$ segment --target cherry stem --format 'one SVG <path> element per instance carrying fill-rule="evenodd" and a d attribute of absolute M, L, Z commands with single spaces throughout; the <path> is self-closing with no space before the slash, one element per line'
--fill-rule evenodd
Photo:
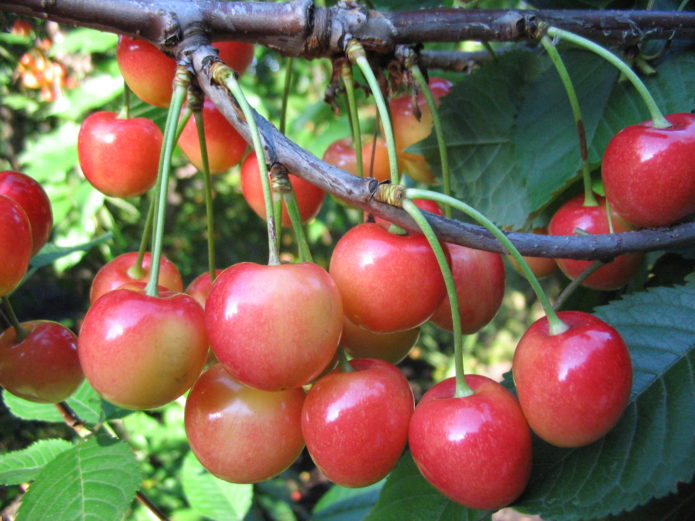
<path fill-rule="evenodd" d="M 283 192 L 283 197 L 291 223 L 298 247 L 298 255 L 300 262 L 313 262 L 313 258 L 310 250 L 304 228 L 302 224 L 301 217 L 294 191 Z"/>
<path fill-rule="evenodd" d="M 213 282 L 215 278 L 215 264 L 214 231 L 214 219 L 212 195 L 212 185 L 206 139 L 204 128 L 204 116 L 202 110 L 193 110 L 193 116 L 195 120 L 201 154 L 202 164 L 202 172 L 204 180 L 204 186 L 207 234 L 208 262 L 208 267 L 210 282 Z M 195 103 L 196 107 L 200 107 L 202 105 Z"/>
<path fill-rule="evenodd" d="M 134 279 L 140 279 L 146 273 L 143 267 L 144 257 L 148 247 L 151 236 L 156 204 L 156 198 L 150 195 L 149 205 L 145 223 L 142 234 L 138 250 L 138 254 L 135 263 L 127 270 L 127 274 Z M 160 166 L 157 168 L 161 169 L 161 158 L 160 161 Z"/>
<path fill-rule="evenodd" d="M 29 332 L 23 327 L 19 321 L 9 300 L 8 296 L 2 296 L 2 302 L 3 310 L 6 317 L 15 331 L 15 341 L 20 342 L 25 339 Z"/>
<path fill-rule="evenodd" d="M 420 88 L 423 93 L 432 116 L 433 124 L 437 140 L 442 171 L 443 190 L 446 195 L 451 196 L 451 179 L 446 142 L 437 106 L 428 83 L 418 65 L 414 64 L 411 68 L 412 73 Z M 446 217 L 452 218 L 452 210 L 450 206 L 444 205 L 444 212 Z"/>
<path fill-rule="evenodd" d="M 583 118 L 577 94 L 568 71 L 561 56 L 548 36 L 543 36 L 541 40 L 542 45 L 546 51 L 555 67 L 566 91 L 571 107 L 574 119 L 578 137 L 584 189 L 584 206 L 597 206 L 598 204 L 593 192 L 591 184 L 591 173 L 588 160 L 587 142 Z"/>
<path fill-rule="evenodd" d="M 275 230 L 275 222 L 272 193 L 260 133 L 253 112 L 237 80 L 233 70 L 221 62 L 216 62 L 213 66 L 212 75 L 215 80 L 223 84 L 230 90 L 240 107 L 248 124 L 253 146 L 258 164 L 262 184 L 267 222 L 269 253 L 268 265 L 280 265 L 279 252 L 277 240 L 278 235 Z"/>
<path fill-rule="evenodd" d="M 453 327 L 454 347 L 454 359 L 456 378 L 456 386 L 455 397 L 464 397 L 472 395 L 474 391 L 466 384 L 463 360 L 463 336 L 461 330 L 460 308 L 455 284 L 452 271 L 439 239 L 420 209 L 410 199 L 403 199 L 402 204 L 403 209 L 411 216 L 427 239 L 439 265 L 446 287 L 451 309 Z"/>
<path fill-rule="evenodd" d="M 126 119 L 130 118 L 130 110 L 131 92 L 127 84 L 124 79 L 124 94 L 123 98 L 124 106 L 124 116 Z"/>
<path fill-rule="evenodd" d="M 353 82 L 352 67 L 347 63 L 343 63 L 341 70 L 341 78 L 345 88 L 348 109 L 348 113 L 352 134 L 352 142 L 355 152 L 357 173 L 359 177 L 364 177 L 364 167 L 362 150 L 361 133 L 354 86 Z"/>
<path fill-rule="evenodd" d="M 644 101 L 651 116 L 653 127 L 662 129 L 671 127 L 671 123 L 664 117 L 651 94 L 644 84 L 634 71 L 622 60 L 617 56 L 605 48 L 588 39 L 557 27 L 549 26 L 546 31 L 547 36 L 556 37 L 568 41 L 593 52 L 602 57 L 613 65 L 630 81 Z"/>
<path fill-rule="evenodd" d="M 190 106 L 186 105 L 183 109 L 180 118 L 176 131 L 176 135 L 175 142 L 179 141 L 180 136 L 189 120 L 192 115 L 192 111 Z"/>
<path fill-rule="evenodd" d="M 339 347 L 337 351 L 338 360 L 338 364 L 342 372 L 354 372 L 355 370 L 350 364 L 346 353 L 343 348 Z"/>
<path fill-rule="evenodd" d="M 600 260 L 597 260 L 592 263 L 585 269 L 566 286 L 557 298 L 554 305 L 556 311 L 561 309 L 568 299 L 581 284 L 596 271 L 606 264 L 606 263 Z"/>
<path fill-rule="evenodd" d="M 469 205 L 452 197 L 427 190 L 408 188 L 405 192 L 405 197 L 411 199 L 416 198 L 429 199 L 451 206 L 464 213 L 486 228 L 507 250 L 516 261 L 532 288 L 544 310 L 549 323 L 549 335 L 561 334 L 569 328 L 557 315 L 536 277 L 526 261 L 513 244 L 499 228 L 481 213 Z"/>
<path fill-rule="evenodd" d="M 393 128 L 389 113 L 388 108 L 378 82 L 367 59 L 365 50 L 359 42 L 355 39 L 351 39 L 346 46 L 346 52 L 350 61 L 358 66 L 367 81 L 376 103 L 378 112 L 381 118 L 388 152 L 391 183 L 395 185 L 399 184 L 399 174 L 397 153 Z"/>
<path fill-rule="evenodd" d="M 171 168 L 171 159 L 174 151 L 177 125 L 190 80 L 188 70 L 183 66 L 178 65 L 176 73 L 172 97 L 165 124 L 160 164 L 161 168 L 158 174 L 157 199 L 156 213 L 155 217 L 150 276 L 144 292 L 149 296 L 158 296 L 158 284 L 166 216 L 166 208 L 169 176 Z"/>
<path fill-rule="evenodd" d="M 287 60 L 284 85 L 279 126 L 279 130 L 283 135 L 286 134 L 286 127 L 288 104 L 289 94 L 291 86 L 293 74 L 293 57 L 288 57 Z"/>

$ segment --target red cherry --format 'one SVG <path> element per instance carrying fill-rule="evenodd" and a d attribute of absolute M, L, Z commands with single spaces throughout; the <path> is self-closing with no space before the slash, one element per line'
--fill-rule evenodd
<path fill-rule="evenodd" d="M 301 413 L 305 395 L 301 387 L 277 392 L 262 391 L 245 386 L 229 375 L 222 365 L 216 364 L 206 371 L 196 382 L 188 396 L 185 409 L 185 424 L 188 440 L 192 450 L 205 468 L 219 478 L 236 483 L 253 483 L 269 479 L 286 469 L 300 454 L 304 446 L 301 430 Z"/>
<path fill-rule="evenodd" d="M 147 252 L 143 255 L 142 270 L 140 274 L 134 273 L 133 268 L 138 257 L 138 252 L 128 252 L 117 257 L 107 263 L 98 271 L 93 280 L 90 291 L 90 305 L 105 293 L 118 289 L 127 284 L 134 282 L 146 283 L 149 279 L 151 266 L 151 254 Z M 158 285 L 172 291 L 179 292 L 183 291 L 183 284 L 181 276 L 175 265 L 165 257 L 161 256 Z"/>
<path fill-rule="evenodd" d="M 241 172 L 241 187 L 243 196 L 253 211 L 263 219 L 266 219 L 265 205 L 260 175 L 255 153 L 251 152 L 242 163 Z M 295 194 L 302 222 L 306 222 L 317 214 L 321 206 L 325 193 L 321 189 L 299 177 L 289 174 L 289 179 Z M 282 218 L 282 225 L 288 227 L 292 225 L 283 201 Z"/>
<path fill-rule="evenodd" d="M 231 375 L 242 383 L 258 389 L 273 391 L 304 385 L 316 378 L 333 358 L 339 342 L 343 318 L 340 296 L 334 283 L 325 270 L 312 263 L 286 264 L 268 266 L 249 263 L 241 263 L 229 267 L 215 279 L 206 304 L 206 323 L 212 350 Z"/>
<path fill-rule="evenodd" d="M 475 394 L 461 398 L 455 397 L 455 378 L 450 378 L 436 385 L 425 394 L 417 406 L 410 423 L 409 444 L 414 461 L 425 478 L 444 495 L 453 501 L 470 508 L 485 510 L 496 510 L 510 503 L 520 495 L 528 481 L 531 469 L 531 438 L 528 425 L 514 396 L 498 383 L 486 377 L 466 374 L 466 381 Z"/>
<path fill-rule="evenodd" d="M 672 126 L 665 129 L 654 129 L 651 120 L 627 127 L 616 134 L 608 144 L 602 160 L 602 177 L 606 195 L 612 206 L 625 220 L 638 227 L 653 227 L 671 224 L 695 212 L 695 114 L 678 113 L 665 116 Z"/>
<path fill-rule="evenodd" d="M 500 306 L 504 295 L 505 281 L 505 272 L 504 263 L 500 254 L 474 249 L 451 243 L 446 243 L 451 257 L 451 266 L 458 297 L 462 330 L 463 334 L 469 334 L 477 331 L 492 320 Z M 435 311 L 430 320 L 440 327 L 449 331 L 453 331 L 453 325 L 449 298 L 446 295 Z"/>
<path fill-rule="evenodd" d="M 513 362 L 513 375 L 521 407 L 533 431 L 548 442 L 561 447 L 577 447 L 593 442 L 606 434 L 620 418 L 628 402 L 632 380 L 632 370 L 629 352 L 619 333 L 613 327 L 594 316 L 583 312 L 565 311 L 557 314 L 570 327 L 565 333 L 549 335 L 547 317 L 536 321 L 523 336 L 516 349 Z"/>
<path fill-rule="evenodd" d="M 32 233 L 32 255 L 38 252 L 48 240 L 52 228 L 53 218 L 50 202 L 46 193 L 40 184 L 32 178 L 22 173 L 14 171 L 1 171 L 0 176 L 0 193 L 18 202 L 26 213 L 31 225 Z"/>
<path fill-rule="evenodd" d="M 205 272 L 193 279 L 186 288 L 185 292 L 196 300 L 200 304 L 203 309 L 205 309 L 206 303 L 212 284 L 209 272 Z M 215 276 L 217 277 L 223 270 L 219 269 L 215 269 Z"/>
<path fill-rule="evenodd" d="M 306 398 L 302 412 L 302 429 L 309 453 L 317 466 L 331 481 L 346 487 L 362 487 L 374 483 L 387 475 L 397 462 L 405 446 L 408 435 L 408 426 L 413 410 L 413 394 L 406 379 L 395 366 L 381 360 L 371 359 L 356 359 L 349 363 L 356 371 L 331 373 L 315 383 Z"/>
<path fill-rule="evenodd" d="M 405 358 L 410 350 L 416 344 L 420 331 L 420 327 L 391 333 L 382 333 L 374 332 L 354 324 L 347 318 L 345 318 L 340 345 L 352 358 L 375 358 L 396 364 Z"/>
<path fill-rule="evenodd" d="M 18 286 L 27 271 L 32 249 L 32 232 L 29 219 L 20 204 L 13 199 L 0 194 L 0 260 L 0 297 L 8 295 Z"/>
<path fill-rule="evenodd" d="M 78 338 L 78 353 L 85 376 L 97 392 L 107 400 L 121 407 L 132 409 L 147 409 L 159 407 L 179 397 L 190 388 L 198 377 L 207 359 L 208 345 L 202 307 L 191 297 L 182 293 L 167 292 L 158 297 L 149 296 L 139 291 L 120 289 L 105 294 L 92 305 L 85 316 Z"/>
<path fill-rule="evenodd" d="M 546 257 L 535 257 L 525 256 L 523 257 L 536 277 L 540 279 L 548 277 L 554 273 L 557 268 L 557 264 L 554 258 Z M 512 256 L 507 256 L 511 264 L 516 271 L 523 276 L 521 269 L 516 261 Z M 533 230 L 533 233 L 540 234 L 547 234 L 547 228 L 538 228 Z"/>
<path fill-rule="evenodd" d="M 203 105 L 203 124 L 205 133 L 210 173 L 215 174 L 223 173 L 240 162 L 247 148 L 247 143 L 236 130 L 219 111 L 209 99 L 205 99 Z M 184 127 L 179 140 L 179 145 L 186 156 L 195 167 L 202 171 L 202 159 L 195 120 L 193 116 Z"/>
<path fill-rule="evenodd" d="M 219 41 L 212 44 L 218 51 L 220 59 L 227 65 L 236 71 L 240 76 L 246 70 L 253 60 L 254 48 L 253 44 L 231 41 Z"/>
<path fill-rule="evenodd" d="M 330 262 L 330 273 L 341 293 L 346 317 L 354 323 L 376 332 L 392 332 L 415 328 L 428 320 L 445 295 L 446 290 L 438 264 L 427 240 L 422 234 L 400 235 L 391 234 L 376 223 L 364 223 L 350 229 L 336 244 Z"/>
<path fill-rule="evenodd" d="M 366 177 L 373 177 L 381 181 L 387 181 L 390 177 L 389 161 L 386 141 L 382 138 L 377 136 L 376 141 L 370 136 L 363 136 L 362 146 L 363 172 Z M 347 137 L 333 142 L 326 150 L 323 155 L 323 160 L 333 165 L 354 175 L 358 175 L 356 156 L 351 137 Z M 372 165 L 372 154 L 375 156 Z"/>
<path fill-rule="evenodd" d="M 549 235 L 575 235 L 577 228 L 591 234 L 600 234 L 609 233 L 608 217 L 604 198 L 597 197 L 598 206 L 584 206 L 584 196 L 580 194 L 567 201 L 554 215 L 549 223 Z M 611 262 L 600 268 L 585 280 L 582 285 L 596 290 L 615 290 L 625 285 L 632 277 L 640 267 L 643 257 L 643 253 L 631 253 L 618 256 Z M 557 264 L 560 268 L 569 278 L 574 279 L 593 263 L 589 261 L 566 259 L 556 259 Z M 632 226 L 626 222 L 616 212 L 612 211 L 613 228 L 616 233 L 632 230 Z"/>
<path fill-rule="evenodd" d="M 0 385 L 13 394 L 27 400 L 42 403 L 56 403 L 67 399 L 79 386 L 83 379 L 83 375 L 77 353 L 77 337 L 73 332 L 59 323 L 42 320 L 21 323 L 22 328 L 26 330 L 27 336 L 17 342 L 15 329 L 11 327 L 0 334 Z"/>
<path fill-rule="evenodd" d="M 143 194 L 153 186 L 157 179 L 158 165 L 163 136 L 158 126 L 146 118 L 118 119 L 116 113 L 103 111 L 91 114 L 83 122 L 78 135 L 78 153 L 80 165 L 87 180 L 98 190 L 107 195 L 124 198 Z"/>

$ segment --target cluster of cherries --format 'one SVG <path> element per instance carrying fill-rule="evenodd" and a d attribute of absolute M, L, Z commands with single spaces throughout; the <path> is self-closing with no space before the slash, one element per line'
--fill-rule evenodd
<path fill-rule="evenodd" d="M 218 272 L 213 282 L 207 273 L 195 279 L 185 292 L 177 267 L 162 257 L 157 296 L 143 290 L 150 275 L 150 256 L 127 253 L 106 264 L 95 277 L 76 351 L 74 337 L 65 351 L 97 391 L 110 402 L 129 409 L 148 409 L 166 404 L 189 391 L 185 409 L 186 432 L 193 452 L 211 473 L 236 483 L 262 482 L 288 468 L 305 446 L 316 464 L 330 480 L 348 487 L 363 487 L 387 476 L 408 444 L 420 472 L 444 495 L 471 508 L 496 509 L 513 501 L 524 489 L 531 472 L 531 429 L 548 442 L 564 447 L 585 446 L 606 434 L 618 420 L 629 398 L 632 374 L 628 349 L 616 330 L 593 315 L 569 311 L 535 322 L 521 339 L 514 356 L 513 372 L 518 398 L 490 378 L 468 374 L 464 392 L 453 377 L 432 387 L 415 407 L 411 387 L 394 364 L 403 359 L 418 337 L 419 327 L 429 319 L 444 329 L 452 329 L 451 307 L 436 258 L 423 234 L 391 232 L 385 222 L 365 222 L 350 229 L 336 244 L 328 271 L 311 262 L 266 265 L 239 263 Z M 142 119 L 123 120 L 110 113 L 95 113 L 84 121 L 79 138 L 79 159 L 86 178 L 106 194 L 125 197 L 143 193 L 154 183 L 162 138 L 156 126 Z M 692 116 L 674 114 L 672 129 L 656 130 L 644 124 L 624 129 L 610 145 L 604 160 L 604 182 L 614 210 L 638 225 L 628 203 L 615 196 L 613 182 L 629 182 L 656 157 L 657 176 L 671 176 L 672 164 L 693 169 Z M 454 276 L 463 333 L 473 333 L 491 320 L 499 307 L 505 287 L 502 256 L 445 243 L 444 248 Z M 14 266 L 14 255 L 0 266 L 0 295 L 7 295 L 19 284 L 31 254 L 43 244 L 48 233 L 30 214 L 34 205 L 14 201 L 0 180 L 0 245 L 4 251 L 25 252 Z M 27 325 L 23 341 L 11 327 L 0 338 L 0 384 L 20 396 L 39 401 L 62 401 L 70 392 L 25 392 L 37 378 L 67 379 L 68 369 L 36 376 L 37 357 L 49 349 L 37 340 L 28 348 L 34 326 Z M 176 64 L 151 45 L 123 37 L 118 46 L 118 61 L 130 88 L 147 102 L 166 107 Z M 205 126 L 212 172 L 222 172 L 241 160 L 246 146 L 211 104 L 204 102 Z M 403 149 L 428 134 L 431 125 L 424 104 L 420 128 L 412 111 L 402 116 L 406 127 L 396 125 L 398 149 L 413 172 L 430 172 L 422 157 L 408 157 Z M 242 190 L 252 209 L 265 218 L 256 158 L 251 153 L 242 164 Z M 314 216 L 324 193 L 291 175 L 303 221 Z M 668 216 L 676 220 L 695 210 L 694 174 L 664 191 L 678 195 L 689 189 L 688 204 Z M 350 171 L 355 151 L 343 140 L 330 147 L 324 158 Z M 179 145 L 197 167 L 202 163 L 195 128 L 185 128 Z M 364 144 L 372 175 L 387 162 L 380 139 Z M 562 229 L 550 224 L 550 232 L 573 234 L 578 227 L 589 233 L 603 233 L 583 221 Z M 677 140 L 678 160 L 656 151 L 657 144 Z M 251 46 L 238 45 L 240 73 L 251 59 Z M 397 106 L 411 107 L 410 98 L 391 102 L 395 122 L 400 116 Z M 630 150 L 623 142 L 631 133 L 641 135 L 627 141 L 645 143 Z M 219 42 L 220 57 L 230 65 L 236 63 Z M 628 201 L 654 193 L 634 188 Z M 427 211 L 442 212 L 433 203 L 419 202 Z M 216 361 L 204 372 L 210 347 Z M 650 206 L 644 201 L 636 203 L 640 213 Z M 443 81 L 437 88 L 442 96 L 449 87 Z"/>

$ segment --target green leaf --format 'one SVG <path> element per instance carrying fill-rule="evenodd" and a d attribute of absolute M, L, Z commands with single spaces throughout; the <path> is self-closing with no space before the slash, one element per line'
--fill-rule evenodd
<path fill-rule="evenodd" d="M 50 51 L 50 55 L 55 56 L 63 54 L 76 54 L 74 53 L 87 54 L 102 53 L 115 48 L 118 41 L 118 36 L 112 33 L 86 28 L 77 28 L 66 32 L 65 37 L 61 40 L 57 41 Z"/>
<path fill-rule="evenodd" d="M 40 268 L 52 264 L 58 259 L 75 252 L 86 252 L 95 246 L 99 244 L 112 239 L 113 235 L 111 232 L 84 243 L 72 246 L 60 246 L 50 243 L 45 245 L 31 260 L 30 265 L 34 268 Z"/>
<path fill-rule="evenodd" d="M 516 505 L 554 521 L 589 520 L 618 514 L 675 491 L 678 482 L 690 482 L 695 471 L 695 409 L 693 405 L 695 392 L 695 279 L 691 278 L 687 285 L 676 287 L 661 287 L 634 294 L 597 309 L 596 315 L 613 325 L 621 334 L 630 348 L 634 374 L 631 401 L 619 423 L 602 439 L 588 446 L 576 449 L 557 449 L 539 441 L 534 447 L 534 468 L 529 486 Z"/>
<path fill-rule="evenodd" d="M 109 521 L 120 520 L 131 503 L 140 484 L 140 472 L 134 455 L 126 443 L 113 439 L 92 438 L 58 456 L 44 467 L 24 497 L 17 516 L 17 521 L 44 521 L 48 519 L 79 521 Z"/>
<path fill-rule="evenodd" d="M 32 481 L 42 468 L 45 465 L 54 459 L 60 454 L 73 447 L 72 443 L 61 439 L 49 439 L 37 441 L 25 449 L 11 452 L 0 455 L 0 484 L 7 485 L 12 485 Z"/>
<path fill-rule="evenodd" d="M 184 493 L 190 505 L 201 515 L 216 521 L 241 521 L 251 507 L 253 496 L 253 486 L 249 484 L 235 484 L 224 481 L 216 477 L 203 468 L 193 453 L 189 452 L 184 459 L 181 477 Z"/>
<path fill-rule="evenodd" d="M 695 510 L 695 482 L 679 486 L 679 492 L 653 501 L 644 506 L 640 507 L 633 511 L 606 518 L 602 521 L 691 521 L 693 513 Z"/>
<path fill-rule="evenodd" d="M 379 499 L 365 521 L 402 521 L 406 519 L 410 521 L 479 521 L 490 520 L 490 512 L 471 510 L 452 502 L 441 494 L 423 478 L 408 452 L 401 459 L 386 481 L 381 492 Z"/>
<path fill-rule="evenodd" d="M 333 485 L 320 499 L 316 504 L 313 511 L 312 521 L 360 521 L 365 518 L 376 502 L 378 498 L 385 481 L 383 480 L 367 487 L 359 488 L 348 488 L 337 485 Z"/>

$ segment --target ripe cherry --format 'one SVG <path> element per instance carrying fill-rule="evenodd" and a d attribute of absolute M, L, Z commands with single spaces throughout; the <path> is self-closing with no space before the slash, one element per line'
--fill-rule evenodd
<path fill-rule="evenodd" d="M 275 392 L 263 391 L 246 386 L 234 379 L 219 363 L 206 371 L 196 382 L 188 396 L 185 409 L 185 427 L 190 446 L 202 465 L 213 474 L 222 479 L 236 483 L 253 483 L 270 479 L 290 466 L 300 454 L 304 446 L 301 428 L 301 413 L 305 395 L 303 389 L 296 388 Z"/>
<path fill-rule="evenodd" d="M 31 225 L 26 213 L 19 203 L 12 199 L 0 194 L 0 259 L 0 297 L 10 294 L 19 284 L 27 271 L 31 254 L 33 243 Z"/>
<path fill-rule="evenodd" d="M 0 385 L 13 394 L 27 400 L 42 403 L 55 403 L 65 400 L 78 388 L 84 377 L 80 365 L 77 350 L 77 336 L 63 325 L 52 321 L 37 320 L 22 323 L 21 327 L 25 330 L 26 336 L 18 341 L 15 329 L 11 327 L 0 334 Z"/>
<path fill-rule="evenodd" d="M 475 393 L 466 397 L 455 397 L 455 378 L 450 378 L 436 385 L 425 394 L 417 406 L 410 423 L 409 444 L 414 461 L 425 478 L 446 497 L 467 507 L 484 510 L 496 510 L 510 503 L 522 493 L 530 476 L 532 455 L 530 430 L 520 407 L 513 395 L 498 383 L 484 376 L 466 375 L 466 381 Z"/>
<path fill-rule="evenodd" d="M 595 316 L 583 312 L 565 311 L 557 314 L 570 328 L 562 334 L 549 335 L 547 318 L 543 318 L 532 324 L 520 341 L 516 349 L 513 362 L 513 375 L 520 404 L 532 430 L 547 442 L 562 447 L 577 447 L 593 442 L 606 434 L 616 423 L 626 407 L 632 383 L 632 370 L 629 352 L 620 334 L 611 326 Z"/>
<path fill-rule="evenodd" d="M 331 373 L 316 382 L 306 397 L 302 412 L 302 429 L 309 453 L 317 466 L 331 481 L 346 487 L 362 487 L 374 483 L 387 475 L 397 462 L 405 446 L 408 436 L 408 426 L 413 410 L 413 394 L 406 379 L 395 366 L 381 360 L 371 359 L 356 359 L 349 362 L 354 371 Z"/>
<path fill-rule="evenodd" d="M 663 129 L 653 128 L 651 120 L 624 128 L 613 137 L 606 148 L 602 162 L 602 177 L 606 195 L 612 206 L 624 219 L 638 227 L 651 227 L 669 225 L 695 212 L 695 115 L 687 113 L 676 113 L 665 117 L 673 126 Z"/>
<path fill-rule="evenodd" d="M 554 258 L 548 257 L 536 257 L 524 256 L 524 260 L 525 260 L 536 277 L 540 279 L 548 277 L 554 273 L 557 268 L 557 264 Z M 515 259 L 511 255 L 508 258 L 515 270 L 523 276 L 523 273 Z M 538 228 L 533 230 L 533 233 L 540 234 L 546 234 L 548 233 L 546 228 Z"/>
<path fill-rule="evenodd" d="M 372 137 L 364 136 L 362 143 L 363 172 L 365 177 L 373 177 L 381 181 L 385 181 L 390 178 L 390 174 L 388 154 L 386 143 L 384 139 L 378 136 L 375 141 Z M 333 142 L 326 150 L 323 155 L 323 160 L 354 175 L 358 175 L 356 153 L 352 143 L 352 138 L 348 137 Z M 373 162 L 372 155 L 374 156 Z"/>
<path fill-rule="evenodd" d="M 185 293 L 191 296 L 200 304 L 203 309 L 205 309 L 206 303 L 212 284 L 209 272 L 204 272 L 191 281 L 186 288 Z M 215 269 L 215 278 L 224 270 L 219 269 Z"/>
<path fill-rule="evenodd" d="M 32 255 L 36 254 L 48 240 L 53 222 L 52 210 L 48 196 L 40 184 L 28 175 L 14 171 L 1 171 L 0 176 L 0 193 L 18 202 L 26 213 L 31 225 L 32 235 Z"/>
<path fill-rule="evenodd" d="M 418 339 L 420 331 L 419 327 L 391 333 L 380 333 L 371 331 L 363 327 L 354 324 L 346 317 L 340 342 L 340 346 L 353 358 L 375 358 L 396 364 L 405 358 Z"/>
<path fill-rule="evenodd" d="M 162 133 L 157 125 L 145 118 L 118 119 L 116 113 L 103 111 L 91 114 L 83 121 L 78 136 L 78 154 L 81 168 L 88 181 L 98 190 L 107 195 L 124 198 L 143 194 L 153 186 L 157 179 L 158 165 L 162 143 Z"/>

